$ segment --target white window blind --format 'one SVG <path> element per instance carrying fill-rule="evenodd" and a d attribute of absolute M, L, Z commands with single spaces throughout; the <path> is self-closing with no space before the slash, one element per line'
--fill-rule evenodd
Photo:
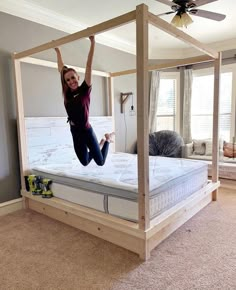
<path fill-rule="evenodd" d="M 162 79 L 161 77 L 160 82 L 159 95 L 157 105 L 157 131 L 162 130 L 175 130 L 176 118 L 176 99 L 177 95 L 176 84 L 177 80 L 172 78 L 168 79 Z"/>
<path fill-rule="evenodd" d="M 194 76 L 193 79 L 192 95 L 191 116 L 191 125 L 192 137 L 195 139 L 212 138 L 213 116 L 213 95 L 214 75 L 205 75 L 203 76 Z M 232 72 L 221 73 L 220 94 L 220 101 L 219 105 L 220 109 L 219 121 L 220 125 L 219 132 L 219 136 L 223 138 L 224 140 L 229 141 L 230 137 L 231 112 L 232 96 Z"/>

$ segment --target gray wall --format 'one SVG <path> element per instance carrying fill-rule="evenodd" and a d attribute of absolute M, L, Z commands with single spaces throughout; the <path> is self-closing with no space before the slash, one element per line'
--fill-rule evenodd
<path fill-rule="evenodd" d="M 10 75 L 11 75 L 9 58 L 7 53 L 3 52 L 0 48 L 0 202 L 12 199 L 19 196 L 19 166 L 18 157 L 17 134 L 16 130 L 15 109 L 15 103 L 12 97 L 12 87 Z"/>
<path fill-rule="evenodd" d="M 20 196 L 20 176 L 17 137 L 16 114 L 14 85 L 14 81 L 12 69 L 11 56 L 12 52 L 20 52 L 25 50 L 61 37 L 65 36 L 65 33 L 16 17 L 0 12 L 0 121 L 0 202 L 11 200 Z M 60 89 L 59 77 L 56 70 L 24 64 L 22 71 L 25 108 L 26 116 L 62 116 L 65 114 L 63 106 L 63 101 Z M 106 47 L 102 45 L 96 44 L 93 69 L 110 72 L 123 70 L 135 67 L 135 57 L 117 50 Z M 89 47 L 89 41 L 85 39 L 65 45 L 61 49 L 65 63 L 85 67 L 86 59 Z M 93 100 L 91 106 L 91 115 L 101 115 L 107 112 L 107 105 L 104 97 L 103 90 L 106 85 L 100 78 L 95 76 L 93 88 Z M 129 78 L 121 83 L 116 83 L 115 94 L 115 103 L 119 103 L 120 92 L 135 90 L 135 83 L 130 83 Z M 55 61 L 55 52 L 51 50 L 32 56 L 39 57 L 46 60 Z M 116 124 L 120 137 L 117 133 L 117 143 L 123 142 L 124 136 L 124 132 L 118 128 L 123 124 L 116 120 Z M 117 119 L 122 115 L 118 113 Z"/>
<path fill-rule="evenodd" d="M 64 107 L 60 80 L 60 76 L 57 69 L 51 68 L 35 65 L 30 64 L 22 63 L 22 83 L 24 102 L 24 112 L 26 117 L 62 116 L 66 116 Z M 93 76 L 92 86 L 91 101 L 90 114 L 93 116 L 102 116 L 107 115 L 107 111 L 106 92 L 107 92 L 106 85 L 106 79 L 103 77 Z M 80 81 L 83 81 L 84 75 L 80 73 Z"/>

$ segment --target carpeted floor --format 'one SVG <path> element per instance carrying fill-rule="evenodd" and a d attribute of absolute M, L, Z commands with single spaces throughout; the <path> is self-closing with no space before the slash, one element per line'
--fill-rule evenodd
<path fill-rule="evenodd" d="M 232 190 L 225 190 L 220 193 L 219 202 L 213 202 L 175 232 L 152 252 L 150 260 L 142 263 L 135 254 L 66 225 L 31 211 L 19 211 L 0 218 L 0 290 L 16 289 L 20 290 L 41 289 L 54 290 L 58 289 L 69 290 L 77 289 L 88 290 L 124 289 L 189 290 L 195 289 L 202 290 L 236 290 L 236 192 L 232 193 Z"/>

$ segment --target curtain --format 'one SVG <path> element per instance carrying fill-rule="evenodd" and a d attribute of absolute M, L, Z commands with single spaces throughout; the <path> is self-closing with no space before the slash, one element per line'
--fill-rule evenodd
<path fill-rule="evenodd" d="M 183 137 L 185 144 L 188 143 L 192 142 L 191 129 L 191 108 L 192 88 L 192 69 L 185 69 L 184 74 L 184 90 L 183 109 Z"/>
<path fill-rule="evenodd" d="M 149 129 L 150 133 L 152 133 L 156 131 L 156 124 L 157 106 L 159 93 L 160 79 L 160 72 L 158 71 L 152 71 L 151 80 L 150 96 L 149 99 L 150 99 L 149 106 Z"/>

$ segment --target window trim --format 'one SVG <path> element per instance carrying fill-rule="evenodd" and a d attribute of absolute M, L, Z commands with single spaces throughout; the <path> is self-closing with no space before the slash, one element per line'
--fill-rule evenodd
<path fill-rule="evenodd" d="M 160 80 L 163 79 L 174 79 L 177 81 L 175 82 L 176 86 L 175 90 L 176 92 L 175 109 L 175 131 L 179 133 L 180 133 L 180 72 L 160 72 Z"/>

